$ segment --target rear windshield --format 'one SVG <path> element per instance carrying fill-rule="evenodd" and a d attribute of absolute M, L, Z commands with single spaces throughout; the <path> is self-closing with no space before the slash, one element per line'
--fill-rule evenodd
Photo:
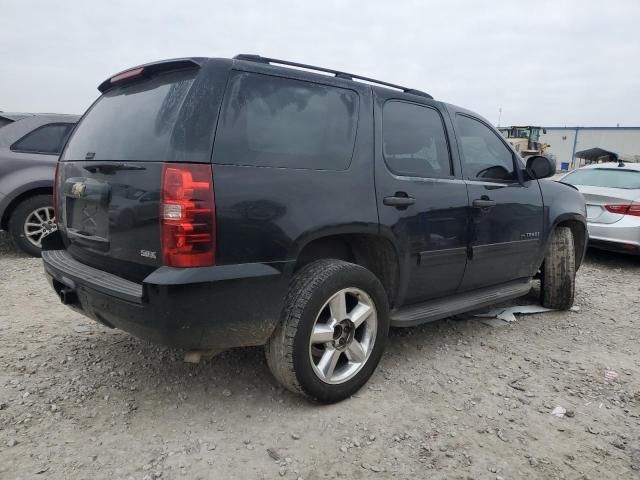
<path fill-rule="evenodd" d="M 232 79 L 226 93 L 214 149 L 214 163 L 274 167 L 329 170 L 342 170 L 348 168 L 353 151 L 357 126 L 358 96 L 354 91 L 302 81 L 252 73 L 239 73 Z"/>
<path fill-rule="evenodd" d="M 194 161 L 209 161 L 210 151 L 210 135 L 200 135 L 203 129 L 189 128 L 197 114 L 198 103 L 191 91 L 198 70 L 188 70 L 161 74 L 148 79 L 112 89 L 97 100 L 76 128 L 62 156 L 62 160 Z"/>
<path fill-rule="evenodd" d="M 577 170 L 563 178 L 562 182 L 576 185 L 602 187 L 626 189 L 640 189 L 640 171 L 616 169 L 585 169 Z"/>

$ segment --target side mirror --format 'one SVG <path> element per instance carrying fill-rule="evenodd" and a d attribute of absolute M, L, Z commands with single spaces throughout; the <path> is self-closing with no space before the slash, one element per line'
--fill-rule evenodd
<path fill-rule="evenodd" d="M 539 155 L 534 155 L 526 158 L 526 170 L 529 176 L 533 179 L 540 179 L 550 177 L 556 174 L 556 167 L 555 162 L 547 157 Z"/>

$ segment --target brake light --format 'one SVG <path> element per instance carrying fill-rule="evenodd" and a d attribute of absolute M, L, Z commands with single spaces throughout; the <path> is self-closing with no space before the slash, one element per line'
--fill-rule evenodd
<path fill-rule="evenodd" d="M 633 204 L 629 206 L 629 208 L 626 214 L 629 215 L 636 216 L 640 216 L 640 204 Z"/>
<path fill-rule="evenodd" d="M 213 189 L 212 168 L 210 164 L 198 164 L 164 163 L 163 168 L 160 212 L 163 261 L 165 265 L 177 267 L 191 267 L 210 266 L 215 263 L 215 207 Z"/>
<path fill-rule="evenodd" d="M 628 205 L 605 205 L 605 209 L 610 212 L 613 213 L 625 215 L 640 216 L 640 204 L 632 204 Z"/>
<path fill-rule="evenodd" d="M 54 173 L 53 183 L 52 202 L 54 213 L 54 217 L 57 224 L 58 213 L 57 210 L 57 197 L 58 181 L 60 161 L 59 160 L 56 162 L 55 175 Z"/>
<path fill-rule="evenodd" d="M 115 76 L 110 79 L 110 83 L 113 84 L 123 80 L 132 78 L 141 75 L 144 70 L 144 66 L 126 71 Z"/>
<path fill-rule="evenodd" d="M 611 213 L 622 214 L 622 215 L 626 214 L 629 208 L 629 205 L 605 205 L 605 209 Z"/>

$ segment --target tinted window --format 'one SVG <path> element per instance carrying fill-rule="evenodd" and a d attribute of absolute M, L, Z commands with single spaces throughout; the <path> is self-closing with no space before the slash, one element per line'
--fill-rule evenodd
<path fill-rule="evenodd" d="M 457 135 L 462 155 L 464 173 L 469 178 L 506 181 L 512 181 L 517 179 L 514 167 L 513 154 L 503 143 L 498 134 L 481 122 L 463 115 L 456 115 Z"/>
<path fill-rule="evenodd" d="M 574 185 L 592 186 L 613 188 L 630 189 L 640 189 L 640 171 L 605 169 L 581 169 L 569 174 L 562 179 L 562 182 L 568 183 Z"/>
<path fill-rule="evenodd" d="M 11 150 L 18 152 L 33 153 L 54 154 L 59 155 L 73 126 L 72 124 L 64 123 L 50 124 L 39 127 L 26 135 L 12 145 Z"/>
<path fill-rule="evenodd" d="M 383 142 L 385 162 L 391 171 L 397 175 L 425 177 L 448 177 L 452 175 L 448 145 L 441 116 L 435 109 L 397 101 L 390 101 L 385 103 L 383 111 Z"/>
<path fill-rule="evenodd" d="M 223 111 L 215 142 L 214 163 L 278 167 L 341 170 L 348 167 L 353 151 L 357 122 L 358 96 L 354 91 L 301 81 L 251 73 L 240 73 L 233 78 L 225 95 Z"/>
<path fill-rule="evenodd" d="M 199 161 L 208 160 L 210 156 L 210 135 L 203 138 L 194 138 L 195 127 L 193 119 L 204 100 L 196 99 L 190 94 L 197 70 L 166 73 L 109 90 L 95 103 L 78 125 L 63 155 L 63 160 L 114 160 L 151 161 Z M 212 133 L 213 125 L 209 125 L 207 130 Z"/>

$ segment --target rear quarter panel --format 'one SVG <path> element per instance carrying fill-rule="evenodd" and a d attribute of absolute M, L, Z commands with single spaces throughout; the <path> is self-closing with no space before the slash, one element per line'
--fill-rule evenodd
<path fill-rule="evenodd" d="M 354 152 L 348 170 L 319 170 L 213 164 L 213 169 L 217 222 L 217 264 L 290 261 L 294 260 L 306 243 L 323 236 L 345 233 L 378 233 L 378 217 L 375 194 L 373 160 L 373 110 L 370 87 L 349 85 L 359 93 L 359 110 Z"/>
<path fill-rule="evenodd" d="M 5 162 L 5 159 L 0 158 L 0 164 L 3 164 L 3 168 L 0 172 L 0 228 L 6 229 L 12 203 L 22 195 L 31 191 L 44 188 L 51 189 L 53 185 L 53 178 L 55 174 L 55 169 L 57 157 L 53 157 L 53 161 L 39 162 Z M 29 163 L 25 167 L 24 163 Z"/>

